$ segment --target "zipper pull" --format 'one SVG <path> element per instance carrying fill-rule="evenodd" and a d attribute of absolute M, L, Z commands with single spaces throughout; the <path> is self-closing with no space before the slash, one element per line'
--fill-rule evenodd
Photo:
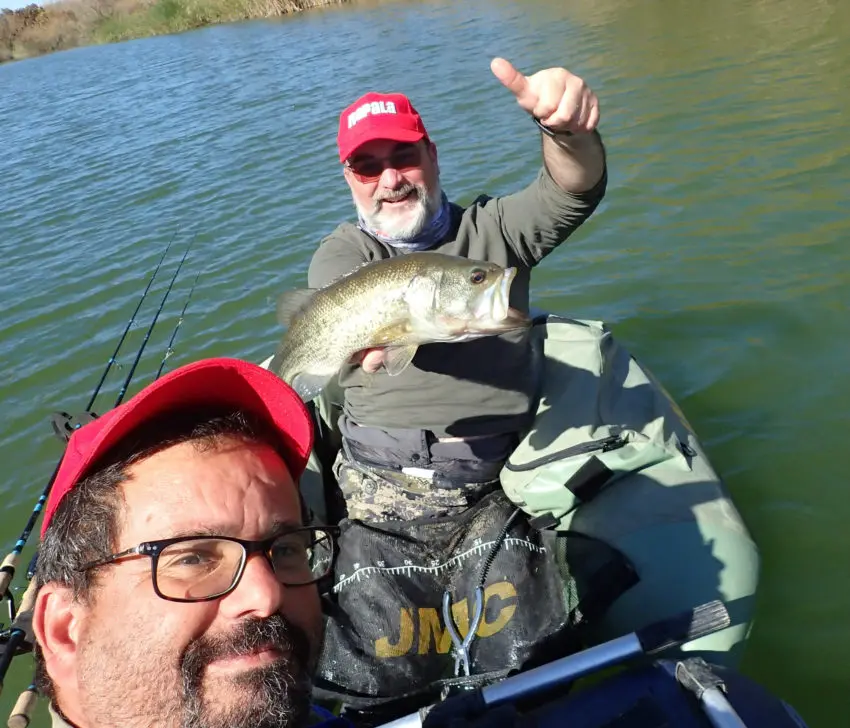
<path fill-rule="evenodd" d="M 620 435 L 612 435 L 600 441 L 602 452 L 606 452 L 621 448 L 627 444 L 625 439 Z"/>

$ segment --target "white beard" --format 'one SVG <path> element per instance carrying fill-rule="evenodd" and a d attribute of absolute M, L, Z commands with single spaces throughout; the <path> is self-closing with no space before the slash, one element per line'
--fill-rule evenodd
<path fill-rule="evenodd" d="M 354 199 L 354 203 L 361 218 L 370 230 L 378 232 L 383 236 L 404 242 L 413 239 L 422 232 L 438 212 L 442 203 L 442 193 L 440 185 L 436 183 L 430 193 L 424 185 L 408 185 L 396 191 L 378 194 L 367 210 Z M 385 200 L 402 198 L 411 192 L 415 192 L 415 198 L 407 202 L 399 209 L 381 204 Z"/>

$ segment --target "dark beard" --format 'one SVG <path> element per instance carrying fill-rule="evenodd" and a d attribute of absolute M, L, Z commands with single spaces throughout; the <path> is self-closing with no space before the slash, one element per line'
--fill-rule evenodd
<path fill-rule="evenodd" d="M 211 638 L 203 637 L 191 643 L 184 654 L 181 667 L 184 704 L 183 728 L 278 728 L 306 725 L 309 710 L 311 658 L 310 640 L 304 631 L 278 614 L 263 620 L 251 619 L 245 621 L 230 635 Z M 203 675 L 206 667 L 215 659 L 245 654 L 263 646 L 271 646 L 278 649 L 284 656 L 275 663 L 243 673 L 234 682 L 244 690 L 245 698 L 228 709 L 216 710 L 209 699 L 216 697 L 204 695 Z"/>

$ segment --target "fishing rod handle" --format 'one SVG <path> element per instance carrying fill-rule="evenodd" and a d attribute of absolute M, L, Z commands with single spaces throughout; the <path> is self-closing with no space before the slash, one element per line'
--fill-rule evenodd
<path fill-rule="evenodd" d="M 643 648 L 636 634 L 632 633 L 586 649 L 580 652 L 554 661 L 528 671 L 517 674 L 482 689 L 482 695 L 486 706 L 497 705 L 563 683 L 570 682 L 603 668 L 642 654 Z"/>
<path fill-rule="evenodd" d="M 18 555 L 13 551 L 7 555 L 0 566 L 0 599 L 5 596 L 11 582 L 14 576 L 16 567 L 18 562 Z"/>
<path fill-rule="evenodd" d="M 3 686 L 8 669 L 20 644 L 26 640 L 32 641 L 31 617 L 36 595 L 35 581 L 31 580 L 28 585 L 27 589 L 22 597 L 18 611 L 12 624 L 9 637 L 0 656 L 0 693 L 2 693 Z"/>
<path fill-rule="evenodd" d="M 31 685 L 21 693 L 12 710 L 7 721 L 8 728 L 26 728 L 30 725 L 35 707 L 39 698 L 34 685 Z"/>
<path fill-rule="evenodd" d="M 14 624 L 18 624 L 22 621 L 22 617 L 29 618 L 35 603 L 37 592 L 35 579 L 31 579 L 21 599 Z M 26 626 L 28 632 L 30 628 L 29 619 L 27 619 Z"/>

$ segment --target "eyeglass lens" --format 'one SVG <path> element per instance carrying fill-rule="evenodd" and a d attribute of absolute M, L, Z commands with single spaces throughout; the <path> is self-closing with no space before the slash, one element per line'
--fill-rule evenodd
<path fill-rule="evenodd" d="M 155 577 L 158 590 L 164 597 L 185 600 L 201 600 L 220 595 L 230 590 L 239 576 L 247 556 L 245 548 L 237 542 L 215 537 L 200 537 L 171 544 L 165 547 L 158 556 Z M 267 556 L 277 577 L 283 584 L 294 586 L 312 583 L 329 572 L 332 560 L 332 543 L 329 533 L 319 530 L 283 534 L 273 541 L 267 552 Z"/>
<path fill-rule="evenodd" d="M 419 166 L 421 162 L 421 147 L 413 144 L 404 144 L 396 147 L 388 158 L 384 159 L 371 156 L 363 156 L 350 159 L 348 164 L 354 173 L 365 180 L 374 180 L 380 177 L 386 167 L 401 171 L 405 171 Z"/>

